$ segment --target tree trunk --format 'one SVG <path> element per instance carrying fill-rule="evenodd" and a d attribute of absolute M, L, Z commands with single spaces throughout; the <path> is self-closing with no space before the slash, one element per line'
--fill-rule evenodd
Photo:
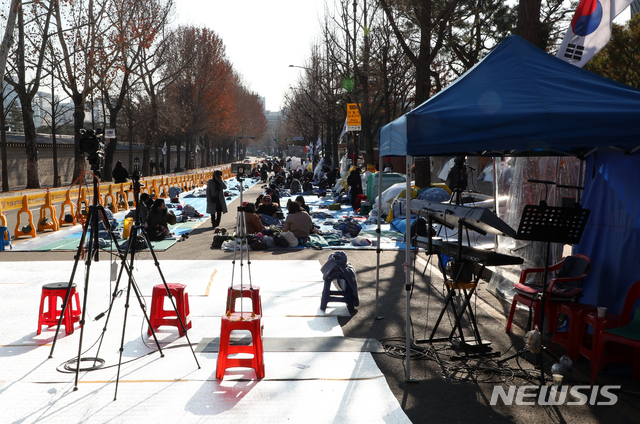
<path fill-rule="evenodd" d="M 167 149 L 166 158 L 165 171 L 167 174 L 171 173 L 171 144 L 169 143 L 167 143 Z"/>
<path fill-rule="evenodd" d="M 177 140 L 176 143 L 176 163 L 175 172 L 179 172 L 181 171 L 180 164 L 181 156 L 180 152 L 181 148 L 181 142 Z"/>
<path fill-rule="evenodd" d="M 74 118 L 74 130 L 75 142 L 74 163 L 73 182 L 75 182 L 82 174 L 84 167 L 84 156 L 80 149 L 80 142 L 83 135 L 79 132 L 84 126 L 84 119 L 85 115 L 84 108 L 84 96 L 78 95 L 73 98 L 75 107 L 73 116 Z"/>
<path fill-rule="evenodd" d="M 24 128 L 25 144 L 27 159 L 27 189 L 41 188 L 40 187 L 38 168 L 38 162 L 37 135 L 33 117 L 33 109 L 31 106 L 31 101 L 23 95 L 20 96 Z"/>
<path fill-rule="evenodd" d="M 6 123 L 4 111 L 4 102 L 0 102 L 0 150 L 2 157 L 2 192 L 8 192 L 9 190 L 7 162 L 6 134 L 5 127 Z"/>
<path fill-rule="evenodd" d="M 524 39 L 536 46 L 541 47 L 546 46 L 546 39 L 544 43 L 541 42 L 539 33 L 540 27 L 540 20 L 541 0 L 520 0 L 518 8 L 518 19 L 516 32 Z"/>

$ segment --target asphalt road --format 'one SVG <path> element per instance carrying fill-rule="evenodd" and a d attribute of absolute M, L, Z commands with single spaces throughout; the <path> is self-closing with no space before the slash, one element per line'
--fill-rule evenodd
<path fill-rule="evenodd" d="M 621 393 L 615 406 L 566 405 L 550 406 L 536 405 L 489 405 L 494 386 L 501 385 L 507 390 L 509 385 L 522 386 L 532 384 L 516 374 L 526 375 L 519 367 L 518 363 L 529 373 L 536 375 L 531 365 L 525 360 L 511 360 L 499 366 L 489 359 L 453 361 L 449 356 L 456 353 L 445 343 L 436 344 L 437 349 L 428 349 L 429 344 L 417 344 L 412 352 L 410 381 L 407 381 L 403 350 L 406 318 L 406 296 L 403 266 L 405 259 L 405 251 L 384 251 L 380 253 L 380 267 L 378 315 L 384 319 L 376 319 L 375 306 L 376 284 L 376 251 L 347 250 L 348 259 L 357 269 L 360 304 L 353 316 L 339 319 L 345 336 L 376 338 L 389 348 L 389 354 L 374 354 L 375 359 L 403 410 L 414 423 L 434 422 L 453 423 L 535 423 L 617 423 L 640 422 L 638 394 Z M 419 253 L 412 280 L 411 304 L 411 321 L 414 340 L 427 338 L 442 307 L 443 280 L 431 266 L 424 271 L 427 257 Z M 481 283 L 473 303 L 482 337 L 492 342 L 493 349 L 505 356 L 515 352 L 511 346 L 521 347 L 522 327 L 526 322 L 526 314 L 518 311 L 516 327 L 509 336 L 504 331 L 509 306 L 486 291 L 486 284 Z M 210 260 L 233 259 L 233 252 L 224 252 L 210 247 L 213 235 L 212 224 L 208 221 L 192 232 L 187 240 L 176 244 L 165 252 L 156 252 L 161 268 L 164 260 Z M 316 260 L 322 265 L 332 250 L 292 249 L 274 249 L 265 251 L 251 252 L 251 260 Z M 73 252 L 10 252 L 0 255 L 0 261 L 73 260 Z M 575 364 L 565 382 L 571 384 L 588 384 L 588 361 L 582 360 Z M 223 216 L 221 225 L 230 229 L 235 226 L 238 199 L 229 205 L 229 212 Z M 602 381 L 621 385 L 624 390 L 640 393 L 639 385 L 625 377 L 618 380 L 612 378 Z M 244 201 L 253 201 L 263 189 L 258 184 L 244 193 Z M 551 361 L 564 353 L 563 348 L 556 346 L 547 357 Z M 441 328 L 444 335 L 451 328 L 449 315 L 445 315 Z M 149 260 L 149 254 L 141 255 L 143 260 Z"/>

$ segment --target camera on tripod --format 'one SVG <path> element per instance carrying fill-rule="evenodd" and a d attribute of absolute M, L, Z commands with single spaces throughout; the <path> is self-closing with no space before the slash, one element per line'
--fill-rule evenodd
<path fill-rule="evenodd" d="M 105 150 L 106 146 L 100 136 L 105 132 L 101 129 L 81 129 L 80 133 L 82 136 L 80 140 L 79 148 L 82 153 L 86 153 L 92 170 L 97 171 L 103 164 L 105 156 Z"/>
<path fill-rule="evenodd" d="M 454 159 L 454 165 L 449 172 L 447 178 L 446 183 L 449 188 L 453 191 L 457 190 L 462 191 L 466 190 L 468 186 L 468 175 L 466 161 L 466 156 L 459 156 Z"/>
<path fill-rule="evenodd" d="M 241 178 L 246 176 L 247 175 L 247 171 L 250 170 L 250 165 L 242 163 L 235 163 L 231 164 L 231 173 L 236 175 L 237 177 Z"/>

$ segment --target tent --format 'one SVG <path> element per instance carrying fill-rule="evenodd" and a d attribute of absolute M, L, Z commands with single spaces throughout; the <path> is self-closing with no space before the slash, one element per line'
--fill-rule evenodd
<path fill-rule="evenodd" d="M 445 156 L 466 155 L 489 156 L 513 156 L 572 155 L 582 158 L 590 157 L 593 162 L 593 152 L 604 150 L 627 154 L 628 161 L 640 163 L 637 153 L 640 143 L 640 126 L 636 122 L 640 107 L 640 90 L 610 80 L 569 64 L 545 52 L 514 35 L 507 38 L 497 46 L 481 61 L 445 89 L 413 110 L 384 127 L 380 130 L 380 151 L 398 155 L 402 153 L 402 133 L 406 134 L 404 149 L 409 156 Z M 577 251 L 593 255 L 593 249 L 599 249 L 599 261 L 618 264 L 621 258 L 608 255 L 621 253 L 619 249 L 604 251 L 596 241 L 587 237 L 588 248 L 581 243 Z M 623 286 L 608 292 L 626 293 L 626 289 L 633 281 L 612 281 Z M 600 276 L 593 272 L 587 278 L 596 282 Z M 590 301 L 598 302 L 598 296 L 589 296 Z M 589 205 L 596 209 L 602 205 L 594 202 Z M 606 183 L 591 184 L 605 189 Z M 619 190 L 618 196 L 629 196 Z M 609 242 L 619 244 L 622 240 L 613 240 Z M 589 199 L 589 193 L 585 192 L 585 199 Z M 603 239 L 601 233 L 594 236 Z M 638 209 L 639 204 L 630 205 Z"/>

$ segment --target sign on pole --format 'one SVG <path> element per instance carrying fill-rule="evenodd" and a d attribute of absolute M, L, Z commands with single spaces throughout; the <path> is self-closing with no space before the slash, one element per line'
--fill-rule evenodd
<path fill-rule="evenodd" d="M 107 139 L 112 139 L 116 138 L 116 133 L 115 129 L 105 129 L 105 133 L 104 131 L 105 137 Z"/>
<path fill-rule="evenodd" d="M 347 103 L 347 126 L 346 131 L 361 131 L 361 116 L 358 108 L 358 104 L 354 103 Z"/>

